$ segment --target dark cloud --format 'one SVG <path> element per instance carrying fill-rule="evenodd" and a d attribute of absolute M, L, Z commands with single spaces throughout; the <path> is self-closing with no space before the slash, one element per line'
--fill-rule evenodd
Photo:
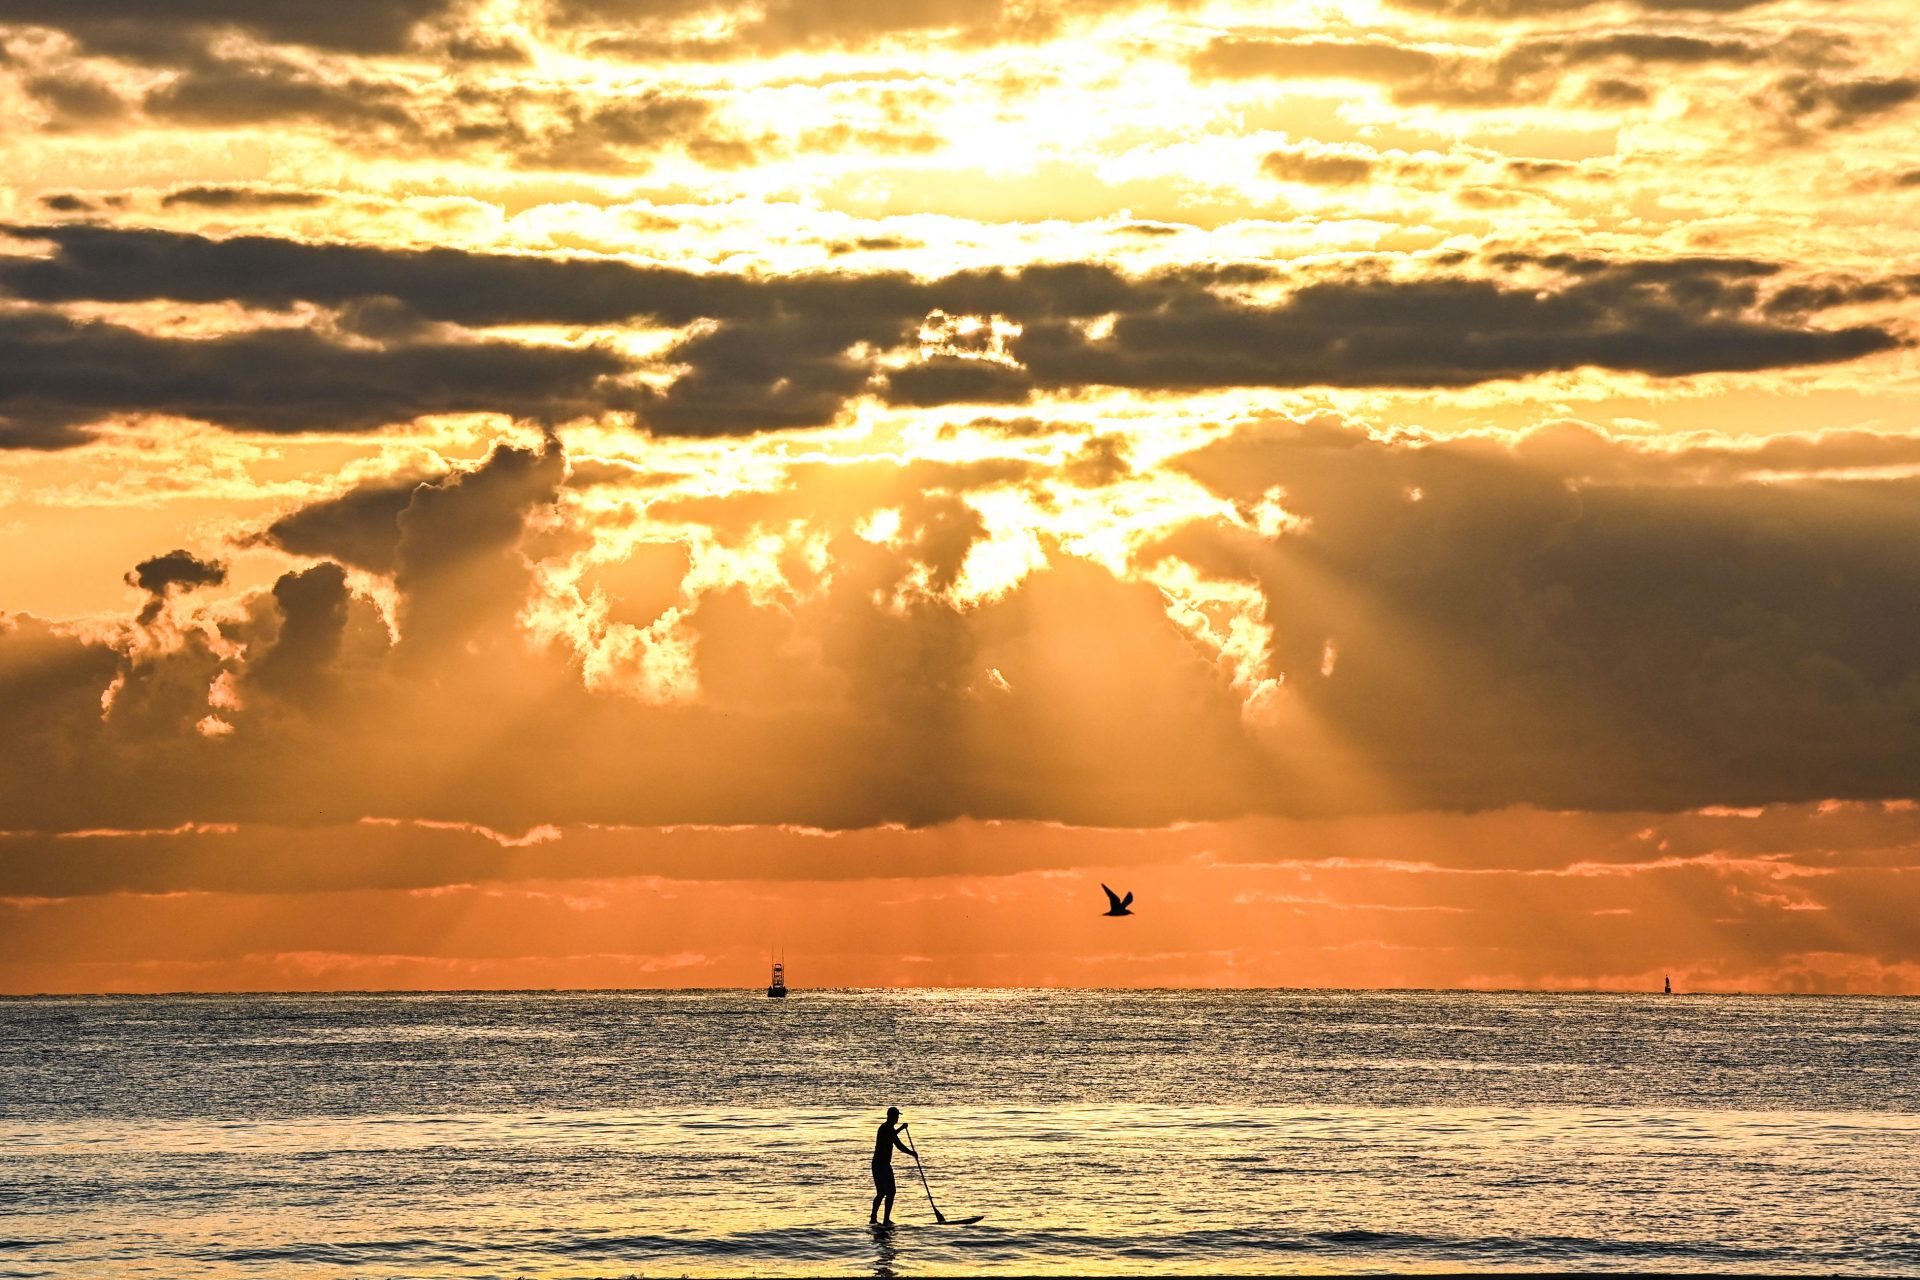
<path fill-rule="evenodd" d="M 173 414 L 238 429 L 278 432 L 376 428 L 431 413 L 492 411 L 546 421 L 634 407 L 636 398 L 611 380 L 628 371 L 625 361 L 605 350 L 539 347 L 503 342 L 445 342 L 386 348 L 342 344 L 310 330 L 259 330 L 200 340 L 161 338 L 107 323 L 78 323 L 50 313 L 16 312 L 0 316 L 0 445 L 54 448 L 83 441 L 82 426 L 118 414 Z"/>
<path fill-rule="evenodd" d="M 331 559 L 383 574 L 392 572 L 399 541 L 399 516 L 410 504 L 421 480 L 405 480 L 365 484 L 333 499 L 307 505 L 273 522 L 264 532 L 264 539 L 294 554 Z"/>
<path fill-rule="evenodd" d="M 1582 430 L 1544 434 L 1514 450 L 1467 442 L 1410 450 L 1331 427 L 1286 426 L 1207 448 L 1182 464 L 1223 496 L 1248 503 L 1278 484 L 1304 527 L 1261 547 L 1207 537 L 1183 550 L 1229 570 L 1250 554 L 1275 626 L 1274 662 L 1308 722 L 1329 725 L 1341 747 L 1386 770 L 1403 802 L 1471 807 L 1522 798 L 1553 808 L 1616 808 L 1911 792 L 1920 760 L 1920 611 L 1908 605 L 1920 580 L 1914 481 L 1754 485 L 1732 476 L 1702 484 L 1703 467 L 1727 465 L 1734 450 L 1641 454 Z M 1844 468 L 1859 440 L 1777 442 L 1801 464 L 1816 456 Z M 1911 453 L 1913 441 L 1881 439 L 1873 448 Z M 1338 660 L 1322 675 L 1329 642 Z"/>
<path fill-rule="evenodd" d="M 501 65 L 526 65 L 532 60 L 525 46 L 509 37 L 483 32 L 454 34 L 445 42 L 443 49 L 446 56 L 457 63 L 475 63 Z"/>
<path fill-rule="evenodd" d="M 896 236 L 868 236 L 832 243 L 828 248 L 832 256 L 838 257 L 857 252 L 889 252 L 921 247 L 922 242 Z"/>
<path fill-rule="evenodd" d="M 1811 73 L 1798 73 L 1778 79 L 1759 99 L 1791 133 L 1848 128 L 1904 108 L 1920 98 L 1920 77 L 1834 77 Z"/>
<path fill-rule="evenodd" d="M 160 204 L 166 208 L 185 206 L 216 209 L 297 208 L 319 207 L 330 199 L 326 194 L 313 191 L 257 187 L 196 185 L 177 189 L 164 196 Z"/>
<path fill-rule="evenodd" d="M 451 141 L 486 141 L 506 151 L 525 167 L 567 170 L 630 171 L 635 157 L 680 147 L 700 162 L 716 168 L 738 167 L 752 162 L 756 154 L 751 145 L 736 137 L 710 129 L 714 105 L 700 98 L 666 92 L 644 91 L 586 101 L 573 100 L 557 102 L 556 121 L 534 129 L 520 124 L 521 112 L 514 112 L 493 128 L 463 118 L 439 135 Z"/>
<path fill-rule="evenodd" d="M 1409 81 L 1432 74 L 1448 63 L 1447 57 L 1426 50 L 1385 42 L 1367 42 L 1309 38 L 1223 36 L 1215 39 L 1193 56 L 1189 66 L 1204 76 L 1231 78 L 1268 77 L 1283 79 L 1350 79 L 1381 82 Z"/>
<path fill-rule="evenodd" d="M 1383 41 L 1340 41 L 1311 36 L 1229 36 L 1216 38 L 1190 59 L 1191 72 L 1206 78 L 1267 78 L 1283 80 L 1354 80 L 1385 85 L 1394 100 L 1404 103 L 1438 103 L 1455 106 L 1496 106 L 1551 97 L 1562 81 L 1537 62 L 1514 64 L 1488 53 L 1439 52 Z"/>
<path fill-rule="evenodd" d="M 291 44 L 366 56 L 406 50 L 419 24 L 442 19 L 464 7 L 465 0 L 335 0 L 317 5 L 306 0 L 170 0 L 163 8 L 143 0 L 0 0 L 0 26 L 49 28 L 67 33 L 89 51 L 150 63 L 196 57 L 210 41 L 226 33 L 237 33 L 268 44 Z"/>
<path fill-rule="evenodd" d="M 0 770 L 0 796 L 11 802 L 29 798 L 31 785 L 74 786 L 86 761 L 86 739 L 91 730 L 80 730 L 90 716 L 96 721 L 101 713 L 101 700 L 124 664 L 121 655 L 108 645 L 84 640 L 34 617 L 0 613 L 0 744 L 11 762 L 8 770 Z M 0 808 L 19 816 L 28 806 L 0 802 Z M 22 784 L 8 784 L 7 775 L 22 779 Z M 65 807 L 78 818 L 74 805 Z"/>
<path fill-rule="evenodd" d="M 1878 280 L 1865 281 L 1842 278 L 1824 280 L 1814 279 L 1784 287 L 1776 291 L 1766 300 L 1765 309 L 1769 314 L 1799 314 L 1847 306 L 1887 303 L 1911 297 L 1920 292 L 1920 272 Z"/>
<path fill-rule="evenodd" d="M 1765 260 L 1733 256 L 1692 255 L 1640 261 L 1620 260 L 1568 252 L 1540 253 L 1514 251 L 1489 254 L 1488 263 L 1508 271 L 1541 268 L 1585 280 L 1605 277 L 1628 287 L 1650 286 L 1705 290 L 1709 296 L 1718 297 L 1729 287 L 1742 290 L 1736 301 L 1752 300 L 1754 284 L 1780 275 L 1782 266 Z"/>
<path fill-rule="evenodd" d="M 270 593 L 279 616 L 278 629 L 269 647 L 248 669 L 249 686 L 300 703 L 312 703 L 329 695 L 341 674 L 337 670 L 351 618 L 353 601 L 347 587 L 345 573 L 338 564 L 324 563 L 306 570 L 285 574 L 276 581 Z"/>
<path fill-rule="evenodd" d="M 1153 303 L 1182 290 L 1204 289 L 1221 274 L 1203 270 L 1165 281 L 1133 280 L 1107 267 L 1074 265 L 963 273 L 930 283 L 901 273 L 805 275 L 758 280 L 596 260 L 469 254 L 452 251 L 398 252 L 243 236 L 221 241 L 149 230 L 72 235 L 62 226 L 31 232 L 59 245 L 54 259 L 13 261 L 0 268 L 0 284 L 33 301 L 172 299 L 285 308 L 302 301 L 343 307 L 376 297 L 431 321 L 476 326 L 529 323 L 610 324 L 646 319 L 675 326 L 707 318 L 724 322 L 679 344 L 669 359 L 687 370 L 667 389 L 631 401 L 653 428 L 670 433 L 709 434 L 823 424 L 876 375 L 871 360 L 851 354 L 862 345 L 884 349 L 901 345 L 929 312 L 942 304 L 957 313 L 1009 312 L 1027 316 L 1090 316 Z M 550 364 L 586 365 L 599 375 L 613 373 L 609 356 L 549 352 Z"/>
<path fill-rule="evenodd" d="M 128 104 L 110 85 L 87 73 L 75 71 L 59 71 L 28 77 L 22 86 L 30 97 L 43 106 L 50 114 L 51 128 L 62 130 L 94 126 L 119 120 L 128 114 Z"/>
<path fill-rule="evenodd" d="M 408 505 L 396 516 L 395 582 L 400 591 L 400 651 L 403 657 L 442 652 L 513 630 L 515 618 L 527 595 L 530 568 L 518 548 L 529 512 L 556 502 L 566 462 L 557 444 L 541 450 L 496 448 L 480 467 L 415 487 Z"/>
<path fill-rule="evenodd" d="M 537 323 L 596 325 L 648 319 L 674 327 L 702 319 L 763 323 L 836 309 L 891 322 L 921 319 L 945 297 L 950 311 L 1092 316 L 1164 297 L 1181 288 L 1265 278 L 1270 269 L 1197 271 L 1164 282 L 1135 280 L 1105 265 L 1073 264 L 960 273 L 931 282 L 900 272 L 857 274 L 821 273 L 761 278 L 636 265 L 617 260 L 312 244 L 257 235 L 215 239 L 167 231 L 61 225 L 4 229 L 17 238 L 50 241 L 57 252 L 49 258 L 0 261 L 0 288 L 37 302 L 172 300 L 186 302 L 237 302 L 283 309 L 304 301 L 330 307 L 374 297 L 394 299 L 427 319 L 471 327 Z"/>
<path fill-rule="evenodd" d="M 90 201 L 72 193 L 60 193 L 40 197 L 39 203 L 45 208 L 55 213 L 75 213 L 92 211 L 97 207 Z"/>
<path fill-rule="evenodd" d="M 1651 94 L 1633 79 L 1616 73 L 1640 68 L 1773 63 L 1811 67 L 1842 60 L 1849 46 L 1844 37 L 1821 31 L 1741 32 L 1712 36 L 1666 31 L 1617 30 L 1595 35 L 1544 35 L 1516 39 L 1487 49 L 1442 51 L 1380 39 L 1336 40 L 1309 34 L 1243 34 L 1217 37 L 1190 58 L 1190 71 L 1206 78 L 1341 79 L 1383 84 L 1397 102 L 1489 107 L 1553 100 L 1578 88 L 1572 73 L 1587 72 L 1594 78 L 1580 91 L 1588 100 L 1616 106 L 1649 102 Z"/>
<path fill-rule="evenodd" d="M 1526 181 L 1543 181 L 1572 175 L 1580 172 L 1580 166 L 1575 162 L 1556 160 L 1526 159 L 1512 159 L 1505 162 L 1505 169 L 1516 178 Z"/>
<path fill-rule="evenodd" d="M 149 625 L 159 617 L 166 599 L 172 594 L 225 583 L 228 572 L 224 564 L 200 559 L 183 548 L 141 562 L 125 577 L 128 584 L 148 593 L 150 598 L 139 613 L 139 623 Z"/>
<path fill-rule="evenodd" d="M 127 583 L 155 595 L 163 595 L 174 589 L 191 589 L 202 586 L 218 585 L 226 581 L 226 568 L 223 564 L 201 560 L 185 550 L 177 550 L 141 562 L 128 576 Z"/>
<path fill-rule="evenodd" d="M 166 77 L 135 96 L 146 123 L 206 129 L 235 129 L 274 126 L 321 130 L 347 149 L 443 158 L 453 152 L 493 158 L 525 168 L 631 172 L 648 158 L 674 149 L 716 167 L 737 166 L 757 159 L 760 146 L 717 123 L 715 99 L 640 84 L 590 92 L 550 85 L 477 83 L 464 74 L 423 76 L 418 68 L 311 62 L 269 50 L 185 55 Z M 120 126 L 134 118 L 133 102 L 88 70 L 61 69 L 27 78 L 23 87 L 48 111 L 48 128 L 61 131 Z M 827 148 L 851 141 L 824 135 L 817 142 Z"/>
<path fill-rule="evenodd" d="M 1045 0 L 1038 4 L 1009 0 L 928 0 L 910 5 L 875 5 L 856 0 L 767 0 L 763 3 L 720 0 L 557 0 L 547 14 L 554 27 L 569 31 L 595 51 L 645 60 L 688 59 L 717 60 L 805 49 L 861 47 L 893 40 L 944 41 L 965 45 L 1033 41 L 1056 35 L 1067 23 L 1137 6 L 1108 0 Z M 729 20 L 723 34 L 689 36 L 674 24 L 718 17 Z"/>
<path fill-rule="evenodd" d="M 1591 365 L 1671 377 L 1714 370 L 1762 369 L 1849 359 L 1900 345 L 1892 333 L 1867 325 L 1828 330 L 1782 325 L 1756 314 L 1757 282 L 1735 264 L 1676 265 L 1629 264 L 1586 274 L 1555 288 L 1539 290 L 1474 279 L 1391 281 L 1366 278 L 1306 284 L 1275 306 L 1259 307 L 1211 296 L 1185 298 L 1152 311 L 1121 316 L 1102 340 L 1061 322 L 1029 324 L 1012 349 L 1042 387 L 1093 384 L 1165 389 L 1270 385 L 1458 385 Z"/>
<path fill-rule="evenodd" d="M 1293 149 L 1271 152 L 1262 162 L 1261 169 L 1264 174 L 1279 181 L 1311 185 L 1342 186 L 1366 182 L 1378 168 L 1376 160 L 1363 155 Z"/>
<path fill-rule="evenodd" d="M 1399 8 L 1463 19 L 1521 19 L 1562 16 L 1594 8 L 1610 0 L 1391 0 Z M 1771 4 L 1776 0 L 1626 0 L 1633 7 L 1650 14 L 1716 14 L 1737 13 Z"/>
<path fill-rule="evenodd" d="M 1625 106 L 1642 105 L 1652 101 L 1653 93 L 1646 85 L 1630 80 L 1609 77 L 1595 80 L 1588 84 L 1585 95 L 1589 101 L 1604 106 Z"/>
<path fill-rule="evenodd" d="M 1752 63 L 1772 57 L 1776 46 L 1739 38 L 1716 38 L 1657 31 L 1617 31 L 1593 36 L 1547 37 L 1528 39 L 1515 46 L 1508 56 L 1521 63 L 1578 65 L 1617 59 L 1633 62 L 1687 66 L 1717 63 Z"/>
<path fill-rule="evenodd" d="M 166 123 L 218 128 L 238 127 L 266 123 L 313 123 L 343 132 L 377 131 L 390 138 L 415 137 L 421 132 L 412 85 L 398 79 L 376 79 L 363 76 L 328 77 L 296 64 L 271 60 L 221 60 L 207 59 L 148 93 L 141 104 L 148 116 Z"/>
<path fill-rule="evenodd" d="M 813 273 L 752 279 L 598 260 L 312 245 L 255 236 L 220 239 L 65 224 L 13 232 L 54 244 L 53 256 L 0 262 L 0 286 L 38 303 L 167 299 L 284 308 L 303 302 L 339 308 L 346 328 L 380 335 L 394 345 L 371 352 L 304 331 L 255 333 L 186 345 L 24 314 L 0 324 L 0 337 L 24 362 L 0 380 L 0 396 L 23 443 L 59 439 L 65 428 L 111 412 L 170 412 L 265 431 L 379 425 L 429 412 L 489 409 L 550 420 L 627 408 L 658 432 L 704 436 L 831 423 L 849 399 L 876 389 L 897 403 L 1015 402 L 1027 387 L 1064 390 L 1093 385 L 1175 390 L 1241 386 L 1457 386 L 1591 365 L 1667 376 L 1828 363 L 1890 349 L 1900 340 L 1884 326 L 1812 327 L 1821 295 L 1774 295 L 1777 265 L 1744 259 L 1688 258 L 1626 263 L 1571 256 L 1489 258 L 1498 271 L 1551 273 L 1525 282 L 1471 275 L 1394 280 L 1362 270 L 1306 276 L 1267 301 L 1226 292 L 1242 285 L 1284 283 L 1273 267 L 1192 266 L 1132 278 L 1104 265 L 1068 264 L 918 278 L 901 273 Z M 678 327 L 709 320 L 666 355 L 678 375 L 662 390 L 616 382 L 627 366 L 610 352 L 453 341 L 427 325 L 630 324 L 644 320 Z M 1006 317 L 1023 327 L 999 364 L 948 356 L 884 371 L 875 354 L 904 348 L 933 313 Z M 1113 321 L 1100 337 L 1086 323 L 1101 316 Z"/>
<path fill-rule="evenodd" d="M 817 426 L 831 422 L 845 402 L 863 390 L 874 373 L 871 363 L 852 354 L 857 343 L 876 341 L 891 344 L 904 340 L 909 322 L 906 316 L 824 311 L 773 315 L 750 322 L 724 325 L 689 339 L 673 349 L 674 360 L 689 367 L 666 391 L 650 397 L 642 411 L 648 424 L 668 434 L 700 435 L 750 432 Z"/>
<path fill-rule="evenodd" d="M 984 403 L 1020 403 L 1029 398 L 1034 386 L 1031 375 L 1020 367 L 990 360 L 942 356 L 888 372 L 886 379 L 886 399 L 893 404 L 924 406 L 963 402 Z"/>

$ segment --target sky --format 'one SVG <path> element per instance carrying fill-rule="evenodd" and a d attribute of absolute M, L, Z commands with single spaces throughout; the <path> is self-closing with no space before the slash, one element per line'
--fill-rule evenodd
<path fill-rule="evenodd" d="M 930 0 L 910 5 L 803 0 L 0 0 L 0 992 L 758 985 L 779 953 L 794 985 L 1414 986 L 1920 993 L 1920 173 L 1920 35 L 1905 0 Z M 1103 919 L 1102 882 L 1137 896 L 1134 918 Z"/>

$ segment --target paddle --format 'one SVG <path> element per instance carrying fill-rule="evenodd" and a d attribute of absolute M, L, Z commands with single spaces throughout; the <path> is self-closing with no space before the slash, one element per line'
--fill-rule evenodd
<path fill-rule="evenodd" d="M 937 1222 L 941 1225 L 968 1225 L 982 1221 L 984 1214 L 955 1220 L 948 1220 L 941 1212 L 934 1201 L 918 1151 L 918 1141 L 914 1140 L 912 1151 L 923 1187 Z M 904 1124 L 900 1128 L 910 1131 L 910 1125 Z"/>

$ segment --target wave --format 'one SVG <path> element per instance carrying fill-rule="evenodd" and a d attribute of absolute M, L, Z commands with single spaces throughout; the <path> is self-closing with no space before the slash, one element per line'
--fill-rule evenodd
<path fill-rule="evenodd" d="M 676 1263 L 699 1269 L 702 1264 L 842 1269 L 871 1263 L 878 1252 L 895 1262 L 966 1269 L 1034 1267 L 1104 1259 L 1151 1263 L 1199 1263 L 1241 1271 L 1312 1260 L 1387 1269 L 1456 1265 L 1470 1269 L 1573 1268 L 1644 1271 L 1650 1263 L 1677 1270 L 1776 1273 L 1823 1267 L 1871 1271 L 1920 1262 L 1920 1242 L 1892 1255 L 1850 1249 L 1815 1253 L 1717 1243 L 1571 1236 L 1462 1236 L 1361 1229 L 1307 1232 L 1256 1226 L 1147 1233 L 1053 1228 L 1025 1230 L 983 1224 L 964 1228 L 902 1222 L 884 1234 L 861 1227 L 756 1229 L 706 1236 L 690 1232 L 581 1234 L 533 1229 L 489 1240 L 456 1241 L 409 1235 L 388 1239 L 211 1250 L 189 1255 L 202 1263 L 251 1264 L 277 1268 L 394 1268 L 457 1275 L 564 1262 L 629 1268 Z"/>

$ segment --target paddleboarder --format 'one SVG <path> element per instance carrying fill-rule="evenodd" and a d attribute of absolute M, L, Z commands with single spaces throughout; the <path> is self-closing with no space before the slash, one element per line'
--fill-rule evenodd
<path fill-rule="evenodd" d="M 872 1176 L 876 1191 L 870 1211 L 870 1224 L 891 1225 L 891 1215 L 896 1192 L 896 1185 L 891 1158 L 895 1148 L 910 1154 L 917 1154 L 900 1136 L 905 1125 L 897 1123 L 901 1112 L 897 1107 L 889 1107 L 884 1120 L 877 1130 L 871 1166 Z M 884 1218 L 879 1217 L 883 1200 L 885 1209 Z"/>

